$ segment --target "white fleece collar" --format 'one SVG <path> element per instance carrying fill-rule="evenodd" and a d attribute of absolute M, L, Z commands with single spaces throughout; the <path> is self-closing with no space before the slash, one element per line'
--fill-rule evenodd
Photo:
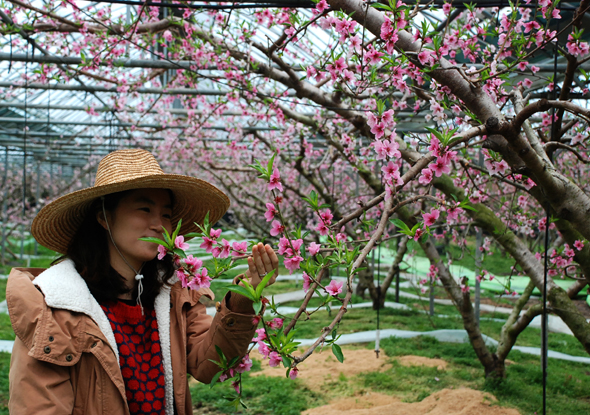
<path fill-rule="evenodd" d="M 84 313 L 94 320 L 114 351 L 118 364 L 119 357 L 117 344 L 109 321 L 101 307 L 91 293 L 85 281 L 78 273 L 72 260 L 67 259 L 44 271 L 33 280 L 33 284 L 39 287 L 45 296 L 45 302 L 49 307 L 69 310 L 70 311 Z M 170 334 L 170 286 L 164 285 L 157 296 L 154 305 L 158 327 L 164 369 L 166 397 L 166 414 L 173 415 L 174 409 L 173 377 L 171 359 Z"/>
<path fill-rule="evenodd" d="M 170 328 L 170 296 L 171 286 L 164 285 L 156 297 L 154 304 L 158 326 L 164 371 L 165 378 L 166 404 L 166 413 L 172 415 L 174 412 L 173 375 L 171 357 Z"/>

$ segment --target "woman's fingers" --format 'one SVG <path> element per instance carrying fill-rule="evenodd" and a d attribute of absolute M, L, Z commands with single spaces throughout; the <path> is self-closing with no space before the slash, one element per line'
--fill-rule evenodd
<path fill-rule="evenodd" d="M 267 255 L 263 245 L 260 243 L 253 248 L 253 256 L 260 277 L 263 278 L 270 270 L 267 271 L 263 260 L 263 255 Z M 254 248 L 257 248 L 256 251 Z"/>
<path fill-rule="evenodd" d="M 268 256 L 270 261 L 271 269 L 275 269 L 276 271 L 275 276 L 278 272 L 279 261 L 278 257 L 275 252 L 270 245 L 266 244 L 265 247 L 265 252 Z"/>
<path fill-rule="evenodd" d="M 248 269 L 247 273 L 253 285 L 258 285 L 265 275 L 274 270 L 274 273 L 267 285 L 275 283 L 278 273 L 279 260 L 277 255 L 270 245 L 259 243 L 252 247 L 252 255 L 247 258 L 248 265 Z"/>
<path fill-rule="evenodd" d="M 276 267 L 273 266 L 273 263 L 267 249 L 268 245 L 260 247 L 259 246 L 259 250 L 262 261 L 264 265 L 265 274 L 266 274 L 274 270 Z"/>
<path fill-rule="evenodd" d="M 248 264 L 248 270 L 250 275 L 251 281 L 252 283 L 257 278 L 259 279 L 257 267 L 256 266 L 253 258 L 248 256 L 247 260 Z"/>

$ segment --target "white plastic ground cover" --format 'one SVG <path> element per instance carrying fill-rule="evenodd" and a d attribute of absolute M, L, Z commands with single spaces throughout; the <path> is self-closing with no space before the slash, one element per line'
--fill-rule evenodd
<path fill-rule="evenodd" d="M 419 336 L 428 336 L 436 338 L 439 342 L 464 343 L 469 341 L 465 330 L 438 330 L 427 332 L 422 332 L 408 331 L 393 329 L 380 330 L 380 339 L 392 337 L 405 338 L 411 338 Z M 376 340 L 376 330 L 368 331 L 341 335 L 337 342 L 340 345 L 359 343 L 368 343 Z M 549 350 L 547 355 L 551 358 L 581 363 L 590 364 L 590 357 L 573 356 L 562 353 Z M 523 353 L 541 356 L 541 349 L 536 347 L 513 346 L 513 350 L 517 350 Z M 485 341 L 488 346 L 497 346 L 498 342 L 494 339 L 486 335 L 482 335 Z M 303 347 L 312 345 L 317 339 L 297 339 L 296 341 L 300 342 Z"/>

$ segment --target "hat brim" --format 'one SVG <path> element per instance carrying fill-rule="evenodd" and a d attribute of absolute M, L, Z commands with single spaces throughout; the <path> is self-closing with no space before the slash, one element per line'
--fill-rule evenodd
<path fill-rule="evenodd" d="M 171 190 L 174 195 L 174 201 L 172 223 L 175 229 L 179 220 L 182 219 L 180 234 L 185 234 L 197 230 L 195 223 L 202 224 L 205 217 L 209 211 L 209 222 L 213 224 L 219 220 L 229 208 L 230 204 L 229 198 L 220 190 L 211 184 L 200 179 L 181 175 L 169 174 L 154 174 L 131 180 L 83 189 L 70 193 L 55 200 L 42 208 L 33 221 L 31 231 L 38 243 L 61 254 L 65 254 L 74 235 L 86 216 L 93 201 L 102 196 L 123 191 L 144 188 L 158 188 Z"/>

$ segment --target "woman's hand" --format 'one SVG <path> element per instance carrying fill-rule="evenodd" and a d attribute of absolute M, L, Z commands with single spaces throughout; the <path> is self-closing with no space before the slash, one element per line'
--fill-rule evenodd
<path fill-rule="evenodd" d="M 274 273 L 267 285 L 267 286 L 273 284 L 276 280 L 278 273 L 279 260 L 276 254 L 270 245 L 259 243 L 253 246 L 252 251 L 252 255 L 247 258 L 248 265 L 248 269 L 245 273 L 245 277 L 254 288 L 256 288 L 266 274 L 274 270 Z"/>

